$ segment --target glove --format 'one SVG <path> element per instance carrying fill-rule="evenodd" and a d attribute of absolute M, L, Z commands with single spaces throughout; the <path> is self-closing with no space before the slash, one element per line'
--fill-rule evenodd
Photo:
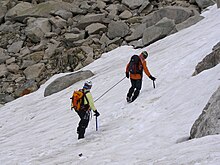
<path fill-rule="evenodd" d="M 156 78 L 150 75 L 149 78 L 153 81 L 157 80 L 156 79 Z"/>
<path fill-rule="evenodd" d="M 94 112 L 95 113 L 94 116 L 98 117 L 100 114 L 96 109 Z"/>
<path fill-rule="evenodd" d="M 129 72 L 126 72 L 126 77 L 129 78 Z"/>

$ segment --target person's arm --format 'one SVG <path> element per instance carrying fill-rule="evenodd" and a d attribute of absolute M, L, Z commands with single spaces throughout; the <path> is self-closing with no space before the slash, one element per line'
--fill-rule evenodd
<path fill-rule="evenodd" d="M 94 101 L 92 96 L 90 92 L 89 91 L 86 95 L 87 99 L 88 99 L 90 108 L 94 111 L 96 111 L 97 110 L 94 104 Z"/>
<path fill-rule="evenodd" d="M 142 63 L 145 74 L 149 77 L 151 76 L 151 75 L 147 67 L 146 61 L 143 61 Z"/>
<path fill-rule="evenodd" d="M 125 74 L 126 72 L 126 77 L 129 78 L 129 62 L 126 67 L 126 71 Z"/>

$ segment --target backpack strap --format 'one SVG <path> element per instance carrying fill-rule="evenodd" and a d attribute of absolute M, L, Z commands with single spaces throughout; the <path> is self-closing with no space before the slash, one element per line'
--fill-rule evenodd
<path fill-rule="evenodd" d="M 88 91 L 84 92 L 83 90 L 84 97 L 85 97 L 88 104 L 89 104 L 89 101 L 86 95 L 86 94 L 90 92 Z M 84 103 L 84 98 L 83 100 L 83 105 Z"/>
<path fill-rule="evenodd" d="M 82 90 L 83 94 L 83 100 L 82 109 L 86 110 L 85 111 L 89 109 L 90 105 L 89 107 L 89 101 L 86 95 L 86 94 L 90 92 L 88 91 L 84 92 L 84 89 Z M 84 98 L 85 98 L 88 104 L 85 104 L 84 102 Z"/>

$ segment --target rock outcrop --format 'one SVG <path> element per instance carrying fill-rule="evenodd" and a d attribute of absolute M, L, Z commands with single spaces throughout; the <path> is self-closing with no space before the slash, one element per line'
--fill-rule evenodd
<path fill-rule="evenodd" d="M 204 136 L 211 135 L 219 134 L 220 132 L 220 86 L 212 96 L 205 107 L 202 113 L 199 117 L 195 122 L 192 127 L 190 133 L 190 138 L 199 138 Z"/>
<path fill-rule="evenodd" d="M 205 70 L 212 68 L 220 63 L 220 41 L 218 44 L 213 47 L 213 52 L 212 52 L 208 55 L 196 66 L 195 71 L 193 74 L 193 76 L 194 76 Z"/>
<path fill-rule="evenodd" d="M 58 78 L 47 86 L 45 90 L 44 95 L 45 97 L 58 92 L 64 89 L 81 80 L 83 80 L 93 76 L 94 75 L 91 71 L 87 70 L 88 71 L 81 71 L 77 72 L 61 77 Z"/>

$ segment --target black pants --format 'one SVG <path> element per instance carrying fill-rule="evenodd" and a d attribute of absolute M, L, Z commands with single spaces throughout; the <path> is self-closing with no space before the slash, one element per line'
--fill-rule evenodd
<path fill-rule="evenodd" d="M 80 118 L 80 120 L 77 128 L 78 138 L 79 139 L 84 138 L 85 131 L 88 126 L 90 117 L 90 110 L 85 111 L 83 110 L 78 110 L 80 111 L 76 111 Z"/>
<path fill-rule="evenodd" d="M 128 92 L 127 97 L 131 99 L 131 101 L 134 101 L 138 96 L 140 92 L 142 85 L 142 79 L 134 80 L 135 79 L 130 79 L 131 83 L 131 86 Z"/>

